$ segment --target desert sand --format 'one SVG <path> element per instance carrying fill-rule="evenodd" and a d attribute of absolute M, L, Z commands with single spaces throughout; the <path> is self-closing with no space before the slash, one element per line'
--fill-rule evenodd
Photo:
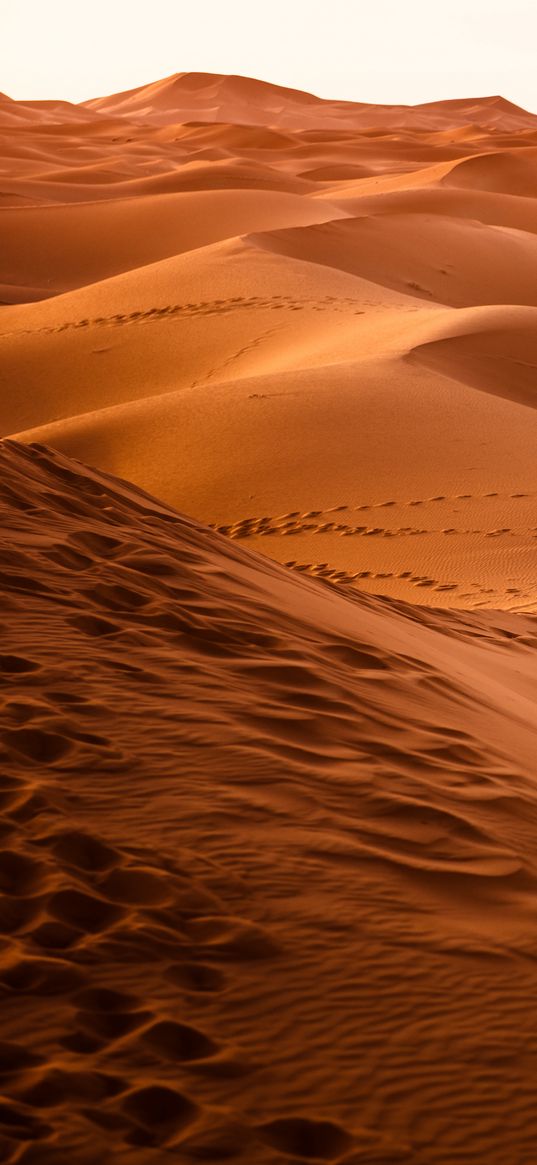
<path fill-rule="evenodd" d="M 138 90 L 73 106 L 66 103 L 1 101 L 2 161 L 0 235 L 2 435 L 37 440 L 132 480 L 182 510 L 284 563 L 293 562 L 312 572 L 344 572 L 354 589 L 436 606 L 448 592 L 450 607 L 535 610 L 537 285 L 537 119 L 501 98 L 394 108 L 330 102 L 242 78 L 181 74 Z"/>
<path fill-rule="evenodd" d="M 0 100 L 0 428 L 2 753 L 0 1159 L 14 1165 L 160 1165 L 175 1160 L 280 1165 L 321 1160 L 357 1165 L 531 1165 L 537 1140 L 536 1033 L 537 723 L 537 118 L 499 97 L 397 108 L 333 102 L 243 78 L 179 73 L 153 85 L 80 104 Z"/>

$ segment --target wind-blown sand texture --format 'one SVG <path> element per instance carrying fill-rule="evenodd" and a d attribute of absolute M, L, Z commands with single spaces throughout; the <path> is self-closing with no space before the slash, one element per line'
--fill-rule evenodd
<path fill-rule="evenodd" d="M 537 1140 L 536 1030 L 537 726 L 537 118 L 498 97 L 406 108 L 330 102 L 244 78 L 180 74 L 137 90 L 84 103 L 0 101 L 0 688 L 0 941 L 0 1160 L 14 1165 L 163 1165 L 169 1161 L 273 1165 L 325 1161 L 353 1165 L 533 1165 Z"/>
<path fill-rule="evenodd" d="M 0 450 L 2 521 L 2 718 L 1 985 L 2 1160 L 35 1164 L 244 1160 L 262 1165 L 321 1160 L 373 1165 L 530 1162 L 537 1133 L 535 958 L 537 843 L 535 672 L 537 631 L 532 616 L 436 612 L 334 589 L 291 572 L 232 543 L 118 480 L 104 476 L 41 446 L 5 442 Z"/>

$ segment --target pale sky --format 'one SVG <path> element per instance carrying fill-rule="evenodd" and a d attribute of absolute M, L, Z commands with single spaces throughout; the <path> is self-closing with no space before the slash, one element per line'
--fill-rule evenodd
<path fill-rule="evenodd" d="M 537 0 L 82 0 L 0 0 L 0 90 L 17 99 L 60 98 L 77 101 L 146 84 L 175 72 L 194 71 L 242 74 L 334 98 L 381 103 L 414 103 L 439 99 L 500 94 L 537 113 Z"/>

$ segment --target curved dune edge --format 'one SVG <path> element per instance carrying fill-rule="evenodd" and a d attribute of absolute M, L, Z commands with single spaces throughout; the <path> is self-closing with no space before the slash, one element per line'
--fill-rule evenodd
<path fill-rule="evenodd" d="M 74 202 L 70 204 L 32 208 L 6 208 L 0 216 L 0 244 L 3 270 L 16 276 L 19 284 L 29 280 L 46 288 L 46 295 L 58 294 L 196 249 L 248 231 L 314 222 L 343 216 L 345 212 L 307 197 L 255 188 L 251 190 L 210 190 L 121 198 L 96 202 Z M 0 298 L 7 292 L 0 288 Z"/>
<path fill-rule="evenodd" d="M 527 146 L 521 157 L 510 151 L 500 151 L 467 158 L 458 162 L 443 179 L 446 184 L 464 188 L 477 189 L 502 194 L 535 197 L 537 190 L 537 147 Z"/>
<path fill-rule="evenodd" d="M 0 723 L 2 820 L 1 877 L 2 1151 L 5 1162 L 120 1161 L 158 1165 L 169 1155 L 188 1161 L 250 1158 L 263 1165 L 298 1160 L 451 1163 L 462 1145 L 476 1157 L 485 1144 L 491 1165 L 521 1154 L 536 1132 L 534 1077 L 505 1070 L 520 1054 L 520 1032 L 533 1039 L 534 907 L 537 873 L 535 786 L 535 621 L 521 617 L 427 612 L 367 596 L 351 598 L 248 552 L 135 488 L 47 449 L 7 441 L 0 444 L 0 499 L 4 537 L 0 578 L 3 618 L 0 675 L 4 699 Z M 471 1116 L 449 1119 L 465 1094 L 472 1097 Z M 392 1104 L 394 1075 L 402 1104 Z"/>
<path fill-rule="evenodd" d="M 534 409 L 537 405 L 537 312 L 528 308 L 502 307 L 461 313 L 462 319 L 454 320 L 453 334 L 446 334 L 449 329 L 445 327 L 437 328 L 438 337 L 417 345 L 410 350 L 406 359 L 480 390 Z"/>

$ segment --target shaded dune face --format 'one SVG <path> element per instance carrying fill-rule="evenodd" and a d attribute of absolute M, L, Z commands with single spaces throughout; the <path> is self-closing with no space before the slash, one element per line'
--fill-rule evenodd
<path fill-rule="evenodd" d="M 42 442 L 132 481 L 254 550 L 350 591 L 377 594 L 422 606 L 536 612 L 536 516 L 537 118 L 500 97 L 390 107 L 329 101 L 250 79 L 196 73 L 175 75 L 138 89 L 83 103 L 0 101 L 0 436 Z"/>
<path fill-rule="evenodd" d="M 0 917 L 1 1147 L 5 1162 L 66 1163 L 250 1160 L 266 1165 L 300 1161 L 437 1163 L 526 1160 L 536 1137 L 535 1083 L 529 1060 L 533 1029 L 537 805 L 534 791 L 536 622 L 530 616 L 432 611 L 339 590 L 329 578 L 311 579 L 254 554 L 123 482 L 46 448 L 7 441 L 0 446 L 2 641 Z"/>

